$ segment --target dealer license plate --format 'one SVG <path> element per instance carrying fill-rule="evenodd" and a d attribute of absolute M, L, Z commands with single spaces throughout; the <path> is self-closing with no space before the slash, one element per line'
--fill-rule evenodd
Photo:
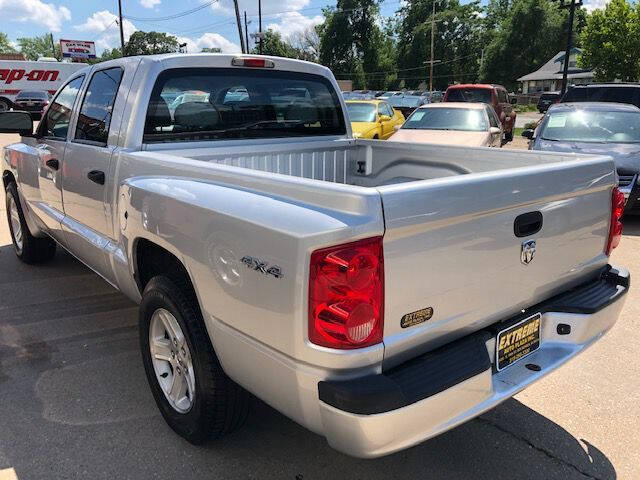
<path fill-rule="evenodd" d="M 496 369 L 499 371 L 509 366 L 538 349 L 540 346 L 540 330 L 541 314 L 537 313 L 510 327 L 499 332 L 496 341 Z"/>

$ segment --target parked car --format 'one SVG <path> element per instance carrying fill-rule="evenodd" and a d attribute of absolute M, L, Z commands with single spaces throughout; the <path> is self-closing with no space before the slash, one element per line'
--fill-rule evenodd
<path fill-rule="evenodd" d="M 434 92 L 429 92 L 429 98 L 431 103 L 434 103 L 443 101 L 444 93 L 440 91 L 432 91 Z"/>
<path fill-rule="evenodd" d="M 565 154 L 400 143 L 353 139 L 332 72 L 321 65 L 278 57 L 168 54 L 120 58 L 99 63 L 72 74 L 56 95 L 37 129 L 26 112 L 0 112 L 0 133 L 21 133 L 22 140 L 7 147 L 0 160 L 10 232 L 16 256 L 25 263 L 41 263 L 54 257 L 57 242 L 140 305 L 138 333 L 144 368 L 154 399 L 165 420 L 179 435 L 196 444 L 224 435 L 241 425 L 247 414 L 249 391 L 298 423 L 323 436 L 336 450 L 359 457 L 377 457 L 410 447 L 485 412 L 566 363 L 602 337 L 617 321 L 630 284 L 627 270 L 609 265 L 609 255 L 622 236 L 614 164 L 609 156 L 567 158 Z M 175 90 L 208 92 L 210 100 L 182 103 L 172 115 L 162 93 Z M 282 88 L 303 88 L 311 93 L 310 101 L 278 101 Z M 243 86 L 249 98 L 229 101 L 226 94 Z"/>
<path fill-rule="evenodd" d="M 405 119 L 402 113 L 392 108 L 386 100 L 375 99 L 377 100 L 352 100 L 346 101 L 347 112 L 351 125 L 354 138 L 362 138 L 386 140 L 402 125 Z"/>
<path fill-rule="evenodd" d="M 595 84 L 571 86 L 569 88 L 562 98 L 561 102 L 566 103 L 589 102 L 610 102 L 631 104 L 640 107 L 640 84 L 636 83 L 613 83 L 605 84 Z"/>
<path fill-rule="evenodd" d="M 41 117 L 43 112 L 49 104 L 51 96 L 47 91 L 36 91 L 22 90 L 16 95 L 12 109 L 29 112 L 31 116 L 34 120 L 39 120 Z"/>
<path fill-rule="evenodd" d="M 513 138 L 513 130 L 515 126 L 516 114 L 512 107 L 512 103 L 515 103 L 515 98 L 510 100 L 507 91 L 503 86 L 490 84 L 462 84 L 449 86 L 446 91 L 443 100 L 445 102 L 480 102 L 492 105 L 498 116 L 503 126 L 505 141 L 511 141 Z"/>
<path fill-rule="evenodd" d="M 562 103 L 551 106 L 537 130 L 524 130 L 522 135 L 530 140 L 530 150 L 593 154 L 604 154 L 612 156 L 615 162 L 619 180 L 619 186 L 626 199 L 625 214 L 640 214 L 640 109 L 633 105 L 599 102 L 586 102 L 582 103 Z"/>
<path fill-rule="evenodd" d="M 432 143 L 452 145 L 495 147 L 501 147 L 503 142 L 503 131 L 497 115 L 491 106 L 483 103 L 460 103 L 448 102 L 421 106 L 410 115 L 402 126 L 389 140 L 413 143 Z"/>
<path fill-rule="evenodd" d="M 537 104 L 538 111 L 541 113 L 545 113 L 551 105 L 560 101 L 561 97 L 561 92 L 546 92 L 541 94 Z"/>
<path fill-rule="evenodd" d="M 399 91 L 385 91 L 377 98 L 385 98 L 387 99 L 393 96 L 399 95 L 403 95 L 403 92 Z"/>
<path fill-rule="evenodd" d="M 393 95 L 387 99 L 389 103 L 393 108 L 393 109 L 401 112 L 405 118 L 409 116 L 416 108 L 429 102 L 428 98 L 419 96 L 407 95 Z"/>

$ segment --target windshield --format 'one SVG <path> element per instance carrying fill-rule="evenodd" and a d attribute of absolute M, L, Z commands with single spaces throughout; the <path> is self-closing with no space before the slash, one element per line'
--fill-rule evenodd
<path fill-rule="evenodd" d="M 447 101 L 452 102 L 469 102 L 492 103 L 491 96 L 491 90 L 484 88 L 471 88 L 467 89 L 461 88 L 453 88 L 448 92 Z"/>
<path fill-rule="evenodd" d="M 21 99 L 26 98 L 48 99 L 49 96 L 47 92 L 39 91 L 22 91 L 17 94 L 16 99 L 17 100 Z"/>
<path fill-rule="evenodd" d="M 412 96 L 393 96 L 388 99 L 390 104 L 394 107 L 415 107 L 421 106 L 424 100 L 422 97 Z"/>
<path fill-rule="evenodd" d="M 447 130 L 474 131 L 487 131 L 488 127 L 486 118 L 482 110 L 477 109 L 457 108 L 421 108 L 412 113 L 401 128 L 406 129 Z"/>
<path fill-rule="evenodd" d="M 600 110 L 594 111 L 577 110 L 569 112 L 551 112 L 542 127 L 541 138 L 545 140 L 558 141 L 607 143 L 640 143 L 640 112 L 616 111 L 604 111 Z"/>
<path fill-rule="evenodd" d="M 347 110 L 349 118 L 351 122 L 375 122 L 376 118 L 376 111 L 377 107 L 373 104 L 363 103 L 350 102 L 346 104 L 347 106 Z"/>
<path fill-rule="evenodd" d="M 303 73 L 231 68 L 182 68 L 164 71 L 157 79 L 148 108 L 144 138 L 145 142 L 196 141 L 248 138 L 275 138 L 295 136 L 344 135 L 346 131 L 340 101 L 329 80 L 321 76 Z"/>

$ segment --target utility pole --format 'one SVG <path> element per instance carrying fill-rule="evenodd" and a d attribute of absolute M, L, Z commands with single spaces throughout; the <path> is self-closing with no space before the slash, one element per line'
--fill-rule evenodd
<path fill-rule="evenodd" d="M 248 26 L 247 17 L 247 13 L 248 12 L 244 11 L 244 18 L 245 36 L 245 40 L 247 52 L 248 54 L 250 49 L 249 44 Z"/>
<path fill-rule="evenodd" d="M 121 48 L 121 55 L 122 57 L 126 56 L 125 47 L 124 35 L 123 28 L 122 2 L 122 1 L 123 0 L 118 0 L 119 16 L 119 22 L 118 20 L 120 32 Z"/>
<path fill-rule="evenodd" d="M 583 5 L 583 0 L 568 0 L 571 3 L 565 4 L 565 0 L 560 0 L 560 8 L 569 8 L 569 20 L 567 38 L 567 43 L 564 60 L 561 93 L 563 96 L 567 89 L 569 63 L 572 47 L 573 26 L 574 20 L 575 9 Z"/>
<path fill-rule="evenodd" d="M 52 57 L 58 59 L 56 60 L 60 60 L 57 56 L 54 42 L 53 35 L 54 34 L 50 33 L 50 37 L 52 52 Z"/>
<path fill-rule="evenodd" d="M 247 53 L 246 49 L 245 48 L 244 35 L 242 29 L 238 4 L 238 0 L 234 0 L 235 13 L 236 17 L 237 25 L 239 34 L 240 42 L 242 53 Z"/>
<path fill-rule="evenodd" d="M 431 35 L 430 54 L 430 61 L 424 63 L 429 63 L 430 68 L 429 69 L 429 91 L 432 92 L 433 90 L 433 73 L 434 63 L 441 62 L 438 60 L 434 60 L 434 46 L 435 24 L 435 8 L 436 0 L 433 0 L 432 7 Z"/>
<path fill-rule="evenodd" d="M 262 29 L 262 23 L 261 4 L 261 0 L 258 0 L 258 6 L 259 26 L 259 31 L 260 35 L 259 40 L 259 54 L 263 54 L 263 50 Z"/>

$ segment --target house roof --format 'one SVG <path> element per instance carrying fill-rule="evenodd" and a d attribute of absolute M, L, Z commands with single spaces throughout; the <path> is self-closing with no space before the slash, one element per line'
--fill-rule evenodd
<path fill-rule="evenodd" d="M 562 79 L 565 55 L 565 51 L 560 51 L 539 69 L 533 72 L 518 78 L 517 81 L 526 81 L 545 80 Z M 585 78 L 592 78 L 594 75 L 592 70 L 570 67 L 568 73 L 568 79 Z M 575 47 L 570 51 L 572 53 L 581 54 L 581 49 Z"/>

